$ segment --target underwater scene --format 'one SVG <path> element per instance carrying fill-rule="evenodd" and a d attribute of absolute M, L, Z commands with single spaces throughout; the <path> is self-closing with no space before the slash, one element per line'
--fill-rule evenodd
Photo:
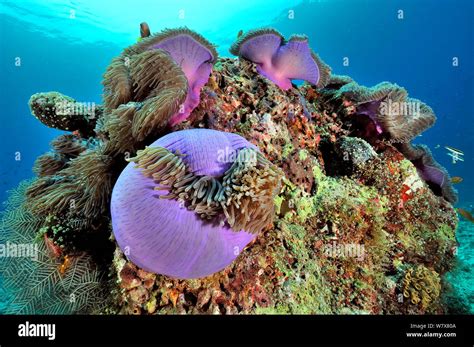
<path fill-rule="evenodd" d="M 469 0 L 299 0 L 245 1 L 83 0 L 0 0 L 0 153 L 2 157 L 0 187 L 0 314 L 26 315 L 93 314 L 116 315 L 211 314 L 311 314 L 343 315 L 470 314 L 474 313 L 474 252 L 473 1 Z"/>

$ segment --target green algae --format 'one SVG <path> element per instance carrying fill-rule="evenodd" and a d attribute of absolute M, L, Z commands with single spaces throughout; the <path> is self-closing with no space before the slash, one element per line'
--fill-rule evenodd
<path fill-rule="evenodd" d="M 294 147 L 291 143 L 287 143 L 283 148 L 281 154 L 283 159 L 285 159 L 293 152 L 294 148 Z"/>
<path fill-rule="evenodd" d="M 304 149 L 300 149 L 298 153 L 300 161 L 304 161 L 308 158 L 308 154 L 309 154 L 307 150 Z"/>
<path fill-rule="evenodd" d="M 281 237 L 285 240 L 285 245 L 286 251 L 276 253 L 275 265 L 285 276 L 285 280 L 282 285 L 283 298 L 272 307 L 257 307 L 254 313 L 261 314 L 313 314 L 317 313 L 322 314 L 326 314 L 333 313 L 330 306 L 331 298 L 331 292 L 329 284 L 326 282 L 321 272 L 321 264 L 319 260 L 315 258 L 315 254 L 311 250 L 304 246 L 308 242 L 308 238 L 312 238 L 314 233 L 300 225 L 281 221 L 278 225 L 281 233 Z M 296 261 L 291 263 L 286 259 L 285 254 L 292 256 Z"/>

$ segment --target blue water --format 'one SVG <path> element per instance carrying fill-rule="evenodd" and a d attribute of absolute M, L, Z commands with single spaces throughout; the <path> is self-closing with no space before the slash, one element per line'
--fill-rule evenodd
<path fill-rule="evenodd" d="M 220 55 L 229 55 L 228 49 L 239 31 L 264 26 L 272 26 L 288 37 L 295 32 L 308 35 L 312 47 L 332 69 L 334 73 L 349 75 L 359 83 L 370 86 L 385 80 L 396 83 L 406 88 L 412 96 L 425 102 L 433 108 L 439 119 L 434 126 L 415 141 L 427 144 L 432 150 L 436 160 L 446 167 L 452 176 L 461 176 L 465 180 L 457 186 L 460 198 L 459 206 L 474 207 L 473 98 L 474 94 L 473 79 L 474 34 L 473 29 L 474 0 L 326 0 L 316 1 L 254 0 L 180 1 L 132 0 L 20 1 L 0 0 L 0 201 L 5 200 L 7 190 L 16 186 L 19 181 L 33 175 L 31 168 L 36 158 L 49 149 L 49 142 L 61 132 L 44 126 L 30 114 L 27 104 L 29 97 L 36 92 L 56 90 L 80 101 L 101 103 L 101 77 L 111 59 L 119 54 L 123 48 L 136 42 L 139 32 L 139 22 L 147 21 L 153 33 L 167 27 L 188 26 L 216 44 Z M 461 149 L 465 154 L 465 161 L 453 164 L 444 149 L 445 145 Z M 453 66 L 453 57 L 458 58 L 459 66 Z M 21 58 L 21 66 L 15 66 L 16 58 Z M 343 60 L 349 57 L 349 65 L 344 67 Z M 404 19 L 398 19 L 400 9 Z"/>

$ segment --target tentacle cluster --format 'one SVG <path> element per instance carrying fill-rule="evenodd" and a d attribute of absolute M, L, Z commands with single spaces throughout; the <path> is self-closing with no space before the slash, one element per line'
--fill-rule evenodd
<path fill-rule="evenodd" d="M 198 105 L 200 89 L 208 80 L 212 65 L 217 57 L 217 53 L 213 45 L 200 35 L 186 28 L 180 28 L 171 30 L 167 29 L 155 35 L 142 35 L 142 39 L 136 44 L 126 48 L 122 54 L 113 60 L 104 75 L 104 95 L 105 109 L 110 113 L 102 124 L 102 131 L 107 133 L 110 141 L 106 149 L 112 153 L 134 150 L 132 143 L 141 142 L 150 136 L 157 136 L 168 124 L 173 125 L 187 118 L 194 108 Z M 131 133 L 122 127 L 131 127 Z M 141 23 L 141 28 L 145 27 L 149 30 L 145 23 Z"/>
<path fill-rule="evenodd" d="M 351 82 L 342 86 L 335 97 L 342 97 L 353 102 L 356 109 L 356 115 L 364 115 L 369 117 L 380 129 L 379 133 L 386 133 L 393 142 L 409 142 L 418 135 L 433 125 L 436 120 L 434 113 L 429 106 L 416 99 L 409 98 L 406 90 L 398 85 L 386 82 L 383 82 L 371 88 L 369 88 L 359 85 L 355 82 Z"/>
<path fill-rule="evenodd" d="M 77 215 L 87 218 L 93 219 L 107 211 L 112 189 L 112 177 L 110 167 L 113 160 L 99 149 L 97 150 L 90 150 L 82 153 L 76 158 L 67 163 L 67 167 L 55 173 L 55 175 L 49 176 L 44 175 L 33 183 L 27 190 L 27 204 L 32 211 L 37 215 L 59 214 L 72 216 Z"/>
<path fill-rule="evenodd" d="M 165 195 L 161 195 L 160 198 L 177 199 L 186 203 L 188 209 L 192 210 L 205 219 L 211 219 L 223 211 L 229 225 L 235 231 L 245 230 L 256 234 L 270 224 L 273 218 L 273 199 L 280 189 L 281 172 L 260 153 L 250 148 L 240 150 L 235 161 L 222 178 L 196 175 L 189 171 L 183 159 L 183 155 L 178 152 L 174 153 L 163 147 L 148 147 L 138 152 L 136 157 L 130 159 L 130 161 L 136 163 L 145 176 L 151 177 L 159 185 L 154 189 L 170 191 Z"/>
<path fill-rule="evenodd" d="M 77 136 L 70 134 L 65 135 L 61 135 L 52 141 L 51 144 L 53 151 L 44 154 L 38 157 L 34 164 L 33 171 L 40 177 L 53 175 L 66 167 L 68 161 L 78 156 L 82 152 L 88 148 Z"/>
<path fill-rule="evenodd" d="M 123 56 L 112 63 L 111 67 L 104 76 L 105 96 L 104 95 L 105 106 L 108 112 L 103 129 L 107 132 L 111 142 L 107 147 L 112 151 L 121 151 L 130 147 L 130 142 L 140 142 L 150 135 L 157 135 L 168 123 L 171 116 L 179 111 L 180 106 L 186 98 L 188 86 L 186 78 L 182 70 L 165 51 L 159 50 L 141 52 L 129 58 L 126 64 Z M 126 131 L 123 127 L 131 128 L 131 132 Z"/>

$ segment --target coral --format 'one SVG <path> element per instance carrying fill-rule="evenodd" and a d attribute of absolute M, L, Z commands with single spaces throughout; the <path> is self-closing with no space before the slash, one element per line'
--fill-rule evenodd
<path fill-rule="evenodd" d="M 437 272 L 429 269 L 422 265 L 418 265 L 418 266 L 407 269 L 403 281 L 403 285 L 402 289 L 404 297 L 409 299 L 413 305 L 420 305 L 423 310 L 428 309 L 432 303 L 432 302 L 437 300 L 440 294 L 441 287 L 440 278 Z"/>
<path fill-rule="evenodd" d="M 340 150 L 342 154 L 344 160 L 349 161 L 356 166 L 360 166 L 365 164 L 369 161 L 377 157 L 377 153 L 373 149 L 367 142 L 362 139 L 358 138 L 350 137 L 345 137 L 341 139 Z"/>
<path fill-rule="evenodd" d="M 257 71 L 259 73 L 272 81 L 285 91 L 292 87 L 291 80 L 296 79 L 304 80 L 319 87 L 324 87 L 328 82 L 330 74 L 330 68 L 310 49 L 307 36 L 294 35 L 287 42 L 279 32 L 273 29 L 260 29 L 250 31 L 239 37 L 237 41 L 231 46 L 230 53 L 246 59 L 257 64 Z"/>
<path fill-rule="evenodd" d="M 173 133 L 161 138 L 131 159 L 132 163 L 123 171 L 115 185 L 112 196 L 112 221 L 115 237 L 123 250 L 128 249 L 127 256 L 145 270 L 181 278 L 203 277 L 220 270 L 237 257 L 246 244 L 254 239 L 255 235 L 273 221 L 273 198 L 279 192 L 279 172 L 244 139 L 237 135 L 204 129 L 196 129 Z"/>
<path fill-rule="evenodd" d="M 63 257 L 56 257 L 52 252 L 45 239 L 37 237 L 42 220 L 32 214 L 24 205 L 25 191 L 31 182 L 25 181 L 12 193 L 9 203 L 1 218 L 0 239 L 6 246 L 11 248 L 10 253 L 15 249 L 15 254 L 3 255 L 0 264 L 0 270 L 2 274 L 2 285 L 7 292 L 11 294 L 7 300 L 4 314 L 64 314 L 98 312 L 105 303 L 105 287 L 101 279 L 102 275 L 95 266 L 90 257 L 84 254 L 79 254 Z"/>
<path fill-rule="evenodd" d="M 90 134 L 95 125 L 95 119 L 99 117 L 102 112 L 101 107 L 90 107 L 81 103 L 76 102 L 73 98 L 64 95 L 57 92 L 47 92 L 45 93 L 39 93 L 32 95 L 29 101 L 29 106 L 33 115 L 44 124 L 50 127 L 62 130 L 67 130 L 72 131 L 77 130 L 85 134 Z"/>

